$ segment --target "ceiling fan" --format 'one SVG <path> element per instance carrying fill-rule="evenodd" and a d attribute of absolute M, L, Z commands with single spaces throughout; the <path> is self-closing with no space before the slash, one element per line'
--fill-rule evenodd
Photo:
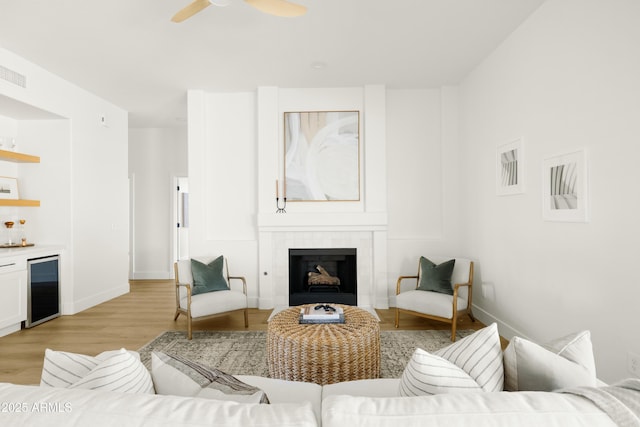
<path fill-rule="evenodd" d="M 248 4 L 265 13 L 282 17 L 293 17 L 300 16 L 306 13 L 307 7 L 284 0 L 243 0 Z M 219 6 L 224 6 L 228 5 L 228 0 L 193 0 L 191 3 L 176 13 L 171 20 L 176 23 L 184 21 L 212 4 Z"/>

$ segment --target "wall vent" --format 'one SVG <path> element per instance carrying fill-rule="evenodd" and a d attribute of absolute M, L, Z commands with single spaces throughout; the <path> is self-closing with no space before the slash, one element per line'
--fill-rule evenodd
<path fill-rule="evenodd" d="M 0 65 L 0 79 L 4 80 L 11 83 L 21 87 L 26 88 L 26 76 L 23 75 L 17 72 L 7 68 Z"/>

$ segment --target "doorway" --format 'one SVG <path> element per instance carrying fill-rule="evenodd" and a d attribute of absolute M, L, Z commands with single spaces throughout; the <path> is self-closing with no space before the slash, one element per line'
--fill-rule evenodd
<path fill-rule="evenodd" d="M 174 229 L 173 236 L 173 257 L 174 261 L 189 258 L 189 201 L 188 178 L 175 176 L 174 179 L 174 191 L 173 204 L 174 218 L 173 225 Z"/>

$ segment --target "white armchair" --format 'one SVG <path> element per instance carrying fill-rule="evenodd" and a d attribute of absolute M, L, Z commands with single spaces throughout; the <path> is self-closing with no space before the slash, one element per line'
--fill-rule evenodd
<path fill-rule="evenodd" d="M 451 341 L 455 341 L 458 316 L 466 314 L 475 322 L 471 309 L 472 303 L 472 292 L 474 265 L 471 260 L 456 257 L 451 279 L 451 295 L 445 293 L 421 290 L 417 289 L 421 281 L 422 272 L 420 261 L 418 267 L 418 274 L 414 276 L 400 276 L 397 281 L 396 292 L 396 307 L 395 328 L 399 327 L 399 316 L 402 312 L 438 321 L 446 322 L 451 324 Z M 453 258 L 429 257 L 429 260 L 436 264 L 441 264 Z M 406 279 L 414 279 L 414 282 Z"/>
<path fill-rule="evenodd" d="M 177 261 L 174 265 L 176 289 L 176 310 L 174 321 L 182 314 L 186 315 L 188 324 L 188 339 L 192 339 L 192 321 L 208 317 L 223 315 L 236 311 L 243 311 L 245 327 L 248 327 L 248 311 L 246 281 L 244 277 L 238 276 L 229 276 L 227 258 L 223 259 L 223 274 L 227 289 L 193 295 L 193 278 L 190 259 Z M 196 259 L 205 264 L 211 262 L 215 257 L 202 258 Z"/>

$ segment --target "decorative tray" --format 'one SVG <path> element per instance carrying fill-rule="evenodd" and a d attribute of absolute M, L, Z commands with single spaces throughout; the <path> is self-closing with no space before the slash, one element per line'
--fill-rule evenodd
<path fill-rule="evenodd" d="M 0 248 L 12 248 L 29 247 L 34 246 L 34 243 L 27 243 L 23 245 L 24 244 L 18 243 L 14 243 L 16 244 L 0 244 Z"/>

